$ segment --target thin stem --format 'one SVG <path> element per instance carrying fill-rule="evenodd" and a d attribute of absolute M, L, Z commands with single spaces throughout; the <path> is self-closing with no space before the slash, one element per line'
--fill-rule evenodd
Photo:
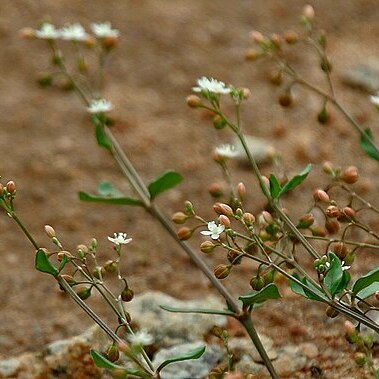
<path fill-rule="evenodd" d="M 38 245 L 27 229 L 18 217 L 14 211 L 8 213 L 11 218 L 16 222 L 23 232 L 28 239 L 37 251 L 39 248 L 39 246 Z"/>

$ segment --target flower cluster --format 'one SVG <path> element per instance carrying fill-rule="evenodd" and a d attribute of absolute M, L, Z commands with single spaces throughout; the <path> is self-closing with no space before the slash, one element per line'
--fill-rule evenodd
<path fill-rule="evenodd" d="M 113 108 L 113 106 L 111 102 L 105 99 L 92 99 L 87 109 L 87 111 L 92 114 L 96 114 L 110 112 Z"/>
<path fill-rule="evenodd" d="M 121 245 L 130 243 L 132 240 L 132 238 L 127 238 L 127 233 L 123 233 L 121 232 L 119 233 L 114 233 L 114 237 L 112 237 L 108 236 L 107 239 L 111 242 L 116 245 Z"/>
<path fill-rule="evenodd" d="M 205 92 L 211 93 L 214 94 L 229 94 L 232 90 L 231 86 L 226 86 L 224 82 L 217 80 L 213 78 L 202 77 L 197 80 L 197 86 L 193 87 L 193 91 L 198 93 Z"/>

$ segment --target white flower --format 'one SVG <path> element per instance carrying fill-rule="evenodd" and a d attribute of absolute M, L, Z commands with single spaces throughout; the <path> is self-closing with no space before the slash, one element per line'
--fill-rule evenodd
<path fill-rule="evenodd" d="M 375 106 L 379 107 L 379 94 L 375 96 L 370 96 L 370 100 Z"/>
<path fill-rule="evenodd" d="M 133 335 L 133 334 L 128 335 L 128 339 L 131 344 L 137 346 L 142 346 L 151 345 L 154 341 L 154 340 L 153 336 L 143 329 L 141 329 Z"/>
<path fill-rule="evenodd" d="M 342 271 L 345 271 L 350 269 L 352 267 L 350 266 L 345 265 L 345 262 L 343 261 L 342 260 L 341 265 Z"/>
<path fill-rule="evenodd" d="M 114 244 L 117 245 L 127 244 L 132 241 L 132 238 L 127 238 L 127 233 L 123 233 L 119 232 L 121 233 L 114 233 L 114 237 L 112 237 L 108 236 L 107 239 Z"/>
<path fill-rule="evenodd" d="M 235 146 L 228 144 L 224 144 L 215 148 L 215 154 L 221 157 L 226 158 L 233 158 L 237 156 L 238 156 L 238 152 L 235 147 Z"/>
<path fill-rule="evenodd" d="M 87 39 L 88 39 L 89 35 L 85 32 L 85 29 L 78 23 L 74 23 L 76 24 L 68 24 L 61 29 L 60 30 L 60 34 L 61 38 L 65 40 L 76 41 L 83 41 Z"/>
<path fill-rule="evenodd" d="M 112 29 L 110 22 L 105 22 L 101 23 L 92 23 L 91 25 L 91 29 L 97 38 L 104 38 L 108 37 L 113 38 L 118 38 L 119 36 L 119 31 L 116 29 Z"/>
<path fill-rule="evenodd" d="M 214 94 L 226 94 L 231 93 L 232 89 L 226 86 L 224 82 L 216 80 L 217 79 L 211 78 L 202 77 L 197 80 L 197 82 L 198 86 L 192 88 L 194 92 L 198 92 L 207 91 Z"/>
<path fill-rule="evenodd" d="M 203 235 L 208 236 L 215 240 L 219 239 L 220 235 L 222 234 L 225 229 L 225 226 L 221 224 L 218 225 L 213 221 L 207 223 L 208 230 L 207 231 L 203 231 L 199 232 Z"/>
<path fill-rule="evenodd" d="M 35 37 L 42 39 L 56 39 L 60 37 L 60 33 L 59 30 L 57 30 L 53 24 L 46 22 L 41 25 L 40 29 L 35 31 L 34 33 Z"/>
<path fill-rule="evenodd" d="M 103 99 L 94 99 L 90 101 L 89 107 L 87 107 L 87 111 L 90 113 L 96 114 L 97 113 L 103 113 L 111 111 L 113 108 L 113 106 L 111 102 L 107 100 Z"/>

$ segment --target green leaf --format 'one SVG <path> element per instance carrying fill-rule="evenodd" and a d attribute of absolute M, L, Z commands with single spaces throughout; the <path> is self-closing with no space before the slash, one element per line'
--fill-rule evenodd
<path fill-rule="evenodd" d="M 59 273 L 61 272 L 67 263 L 68 262 L 68 258 L 67 258 L 66 254 L 64 254 L 61 262 L 58 269 Z"/>
<path fill-rule="evenodd" d="M 324 278 L 324 284 L 328 291 L 333 297 L 344 289 L 350 279 L 350 276 L 347 277 L 342 269 L 341 261 L 334 253 L 330 252 L 328 254 L 330 266 Z"/>
<path fill-rule="evenodd" d="M 290 284 L 291 290 L 295 293 L 300 295 L 304 297 L 315 301 L 319 301 L 324 302 L 322 301 L 328 300 L 324 293 L 318 288 L 311 283 L 304 277 L 301 279 L 298 274 L 294 273 L 293 276 L 298 281 L 292 280 L 290 280 Z M 299 284 L 302 283 L 303 285 Z"/>
<path fill-rule="evenodd" d="M 82 192 L 79 192 L 79 196 L 80 200 L 89 202 L 93 202 L 109 204 L 127 205 L 134 206 L 144 206 L 144 204 L 141 200 L 127 197 L 107 197 L 92 195 L 88 193 L 84 192 L 80 191 Z"/>
<path fill-rule="evenodd" d="M 117 198 L 122 197 L 123 194 L 109 182 L 105 181 L 102 181 L 98 186 L 97 191 L 99 195 L 107 197 L 115 197 Z"/>
<path fill-rule="evenodd" d="M 276 285 L 272 283 L 271 283 L 266 286 L 260 290 L 256 292 L 252 292 L 245 295 L 239 297 L 239 301 L 240 299 L 244 305 L 246 305 L 250 306 L 259 303 L 261 303 L 269 299 L 276 299 L 281 297 L 279 293 L 278 289 Z"/>
<path fill-rule="evenodd" d="M 165 360 L 164 362 L 160 364 L 156 371 L 158 374 L 165 367 L 170 364 L 183 361 L 197 359 L 201 357 L 204 353 L 206 348 L 203 346 L 192 351 L 182 355 Z"/>
<path fill-rule="evenodd" d="M 366 274 L 357 279 L 352 288 L 352 291 L 354 295 L 358 295 L 358 293 L 364 289 L 370 286 L 375 283 L 379 282 L 379 266 L 377 267 Z"/>
<path fill-rule="evenodd" d="M 231 311 L 226 310 L 222 310 L 202 309 L 192 309 L 178 308 L 162 305 L 160 305 L 160 308 L 169 312 L 176 313 L 188 313 L 186 314 L 192 313 L 209 314 L 213 314 L 229 316 L 235 316 L 235 313 Z"/>
<path fill-rule="evenodd" d="M 93 115 L 91 119 L 95 127 L 95 132 L 97 143 L 101 146 L 107 149 L 111 149 L 113 145 L 112 144 L 110 140 L 106 135 L 104 131 L 104 121 L 100 120 L 98 115 Z"/>
<path fill-rule="evenodd" d="M 361 299 L 365 299 L 373 295 L 378 291 L 379 291 L 379 282 L 375 282 L 371 284 L 364 288 L 355 295 Z"/>
<path fill-rule="evenodd" d="M 46 254 L 42 249 L 38 249 L 36 254 L 35 263 L 35 267 L 38 271 L 46 273 L 51 275 L 55 277 L 57 277 L 59 273 L 58 271 L 52 264 L 48 258 Z"/>
<path fill-rule="evenodd" d="M 273 199 L 277 198 L 280 192 L 281 188 L 281 187 L 276 177 L 272 174 L 271 174 L 269 178 L 270 186 L 270 193 Z"/>
<path fill-rule="evenodd" d="M 153 199 L 159 194 L 171 188 L 172 188 L 178 184 L 183 180 L 183 178 L 179 173 L 170 170 L 163 173 L 156 178 L 149 184 L 148 189 L 151 196 L 151 199 Z"/>
<path fill-rule="evenodd" d="M 374 144 L 373 136 L 371 131 L 369 128 L 365 128 L 367 129 L 364 129 L 364 135 L 361 135 L 360 141 L 360 145 L 361 147 L 365 152 L 368 156 L 377 161 L 379 161 L 379 155 L 377 149 L 375 149 Z"/>
<path fill-rule="evenodd" d="M 91 357 L 97 367 L 106 369 L 111 370 L 117 369 L 119 374 L 134 375 L 143 378 L 151 377 L 148 375 L 143 371 L 137 369 L 129 368 L 124 367 L 116 364 L 110 361 L 99 352 L 95 350 L 91 349 L 90 352 Z"/>
<path fill-rule="evenodd" d="M 305 180 L 312 168 L 312 164 L 308 164 L 303 170 L 302 172 L 295 176 L 284 185 L 281 189 L 277 197 L 279 198 L 281 196 L 285 193 L 289 192 L 290 191 L 299 185 Z"/>

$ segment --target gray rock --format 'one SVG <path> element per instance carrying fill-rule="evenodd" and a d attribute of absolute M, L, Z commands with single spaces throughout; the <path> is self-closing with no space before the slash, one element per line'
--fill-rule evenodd
<path fill-rule="evenodd" d="M 162 372 L 161 379 L 197 379 L 206 378 L 210 370 L 213 368 L 223 359 L 224 355 L 222 349 L 216 345 L 207 345 L 201 341 L 199 342 L 188 343 L 179 345 L 166 349 L 162 349 L 154 356 L 153 365 L 156 367 L 167 359 L 187 353 L 196 349 L 202 346 L 206 346 L 206 351 L 199 359 L 173 363 L 173 364 L 167 366 Z"/>
<path fill-rule="evenodd" d="M 213 296 L 208 296 L 201 300 L 183 301 L 159 292 L 149 292 L 136 297 L 126 308 L 136 322 L 154 336 L 156 343 L 163 347 L 173 346 L 177 344 L 199 340 L 215 325 L 222 327 L 226 325 L 226 317 L 215 315 L 172 313 L 164 310 L 159 306 L 164 305 L 179 308 L 191 309 L 198 308 L 203 308 L 219 310 L 224 308 L 223 303 L 217 298 Z"/>
<path fill-rule="evenodd" d="M 379 60 L 371 58 L 366 62 L 358 65 L 351 68 L 343 74 L 342 79 L 343 83 L 353 88 L 356 88 L 364 91 L 370 94 L 375 94 L 379 89 Z"/>
<path fill-rule="evenodd" d="M 270 158 L 269 157 L 270 154 L 274 149 L 270 141 L 262 138 L 252 137 L 254 136 L 245 135 L 246 143 L 250 152 L 255 160 L 257 164 L 260 164 L 268 162 Z M 242 145 L 238 138 L 235 138 L 232 144 L 234 145 L 238 153 L 237 159 L 242 163 L 247 165 L 249 163 Z"/>
<path fill-rule="evenodd" d="M 5 378 L 13 376 L 13 377 L 16 376 L 22 362 L 22 360 L 18 358 L 12 358 L 0 361 L 0 378 Z"/>

